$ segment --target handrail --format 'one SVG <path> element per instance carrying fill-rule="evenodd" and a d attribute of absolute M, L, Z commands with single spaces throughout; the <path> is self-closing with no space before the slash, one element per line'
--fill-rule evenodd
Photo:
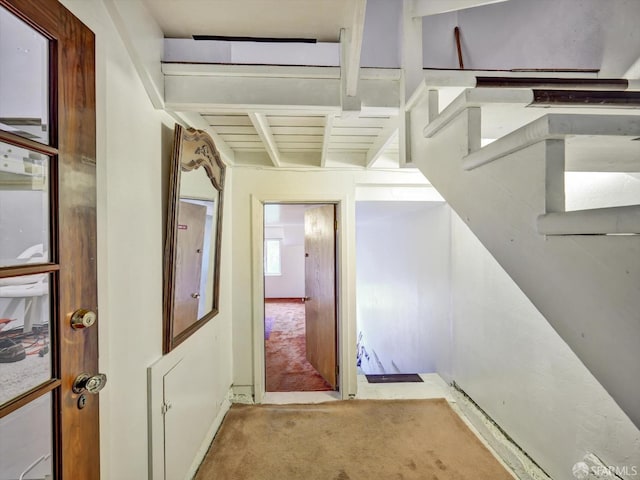
<path fill-rule="evenodd" d="M 556 90 L 592 90 L 623 91 L 629 89 L 629 79 L 623 79 L 580 78 L 556 78 L 522 77 L 486 76 L 476 76 L 476 87 L 491 88 L 522 88 Z"/>
<path fill-rule="evenodd" d="M 51 457 L 50 453 L 43 455 L 40 457 L 27 467 L 27 469 L 19 476 L 19 480 L 23 480 L 25 475 L 35 468 L 41 462 L 46 460 Z"/>
<path fill-rule="evenodd" d="M 553 139 L 561 139 L 568 135 L 640 136 L 640 116 L 622 115 L 592 115 L 570 114 L 548 114 L 512 132 L 484 147 L 466 156 L 463 161 L 463 169 L 471 170 L 544 140 Z"/>
<path fill-rule="evenodd" d="M 531 105 L 538 106 L 544 105 L 557 106 L 577 106 L 600 107 L 631 108 L 635 108 L 640 107 L 640 92 L 632 91 L 607 91 L 585 90 L 548 90 L 540 89 L 538 90 L 533 90 L 534 99 Z"/>
<path fill-rule="evenodd" d="M 425 138 L 431 138 L 460 114 L 465 109 L 471 107 L 479 107 L 485 104 L 495 103 L 514 104 L 521 104 L 525 106 L 531 103 L 533 96 L 531 90 L 512 89 L 474 88 L 476 89 L 466 89 L 455 99 L 431 122 L 424 127 L 423 134 Z"/>

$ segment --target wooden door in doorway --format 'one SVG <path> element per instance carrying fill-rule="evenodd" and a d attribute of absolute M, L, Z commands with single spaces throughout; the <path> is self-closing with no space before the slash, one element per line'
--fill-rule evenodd
<path fill-rule="evenodd" d="M 0 0 L 0 136 L 0 178 L 0 393 L 0 477 L 5 478 L 42 478 L 60 480 L 94 480 L 100 477 L 99 419 L 99 390 L 107 379 L 98 375 L 98 328 L 95 322 L 97 309 L 95 45 L 94 34 L 56 0 Z"/>
<path fill-rule="evenodd" d="M 337 361 L 336 294 L 336 277 L 335 273 L 336 257 L 336 239 L 335 204 L 310 207 L 305 212 L 305 284 L 306 292 L 305 311 L 306 333 L 306 354 L 308 360 L 331 386 L 335 390 L 337 386 Z"/>
<path fill-rule="evenodd" d="M 200 295 L 205 226 L 207 210 L 206 206 L 183 200 L 179 200 L 178 213 L 176 267 L 174 317 L 173 337 L 177 336 L 199 319 L 199 313 Z"/>

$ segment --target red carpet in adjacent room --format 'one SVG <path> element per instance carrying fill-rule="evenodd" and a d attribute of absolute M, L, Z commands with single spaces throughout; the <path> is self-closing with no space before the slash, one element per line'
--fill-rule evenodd
<path fill-rule="evenodd" d="M 266 301 L 265 306 L 265 345 L 266 367 L 266 392 L 319 391 L 333 390 L 306 359 L 305 334 L 305 307 L 303 303 L 290 301 Z"/>

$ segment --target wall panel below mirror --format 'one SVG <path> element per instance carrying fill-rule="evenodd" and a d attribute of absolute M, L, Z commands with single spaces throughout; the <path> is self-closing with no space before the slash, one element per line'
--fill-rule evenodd
<path fill-rule="evenodd" d="M 218 313 L 221 228 L 225 167 L 210 136 L 204 131 L 188 129 L 176 124 L 170 176 L 164 275 L 164 329 L 163 350 L 166 354 Z"/>

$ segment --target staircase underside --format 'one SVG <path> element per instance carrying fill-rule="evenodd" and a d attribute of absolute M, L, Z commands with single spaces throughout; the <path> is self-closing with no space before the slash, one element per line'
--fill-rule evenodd
<path fill-rule="evenodd" d="M 417 102 L 410 114 L 412 160 L 513 279 L 636 425 L 640 426 L 640 383 L 636 379 L 640 357 L 640 234 L 640 205 L 565 212 L 565 171 L 572 170 L 640 172 L 640 119 L 635 109 L 587 108 L 536 108 L 531 104 L 532 91 L 525 89 L 468 89 L 438 114 L 429 111 L 429 101 Z M 618 157 L 616 146 L 622 146 Z"/>

